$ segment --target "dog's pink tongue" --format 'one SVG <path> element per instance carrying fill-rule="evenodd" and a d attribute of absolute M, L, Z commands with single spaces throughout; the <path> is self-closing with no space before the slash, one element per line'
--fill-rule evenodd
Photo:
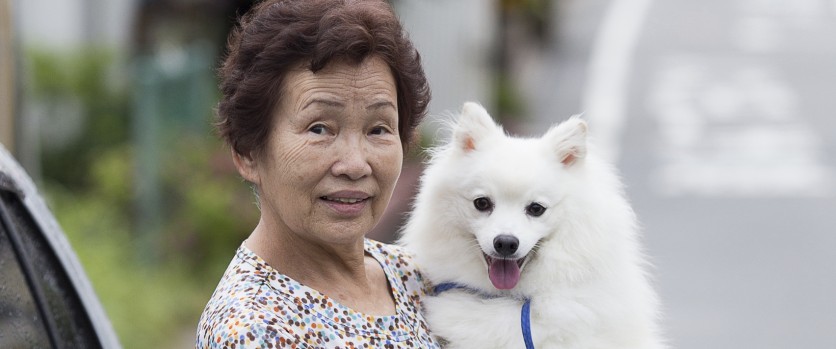
<path fill-rule="evenodd" d="M 516 286 L 520 277 L 520 270 L 517 262 L 513 260 L 493 259 L 489 268 L 489 277 L 493 285 L 498 289 L 511 289 Z"/>

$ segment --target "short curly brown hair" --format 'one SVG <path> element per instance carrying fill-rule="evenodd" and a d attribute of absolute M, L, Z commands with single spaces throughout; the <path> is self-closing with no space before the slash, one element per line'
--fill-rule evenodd
<path fill-rule="evenodd" d="M 263 150 L 268 138 L 274 110 L 283 92 L 281 88 L 286 73 L 299 64 L 308 64 L 311 72 L 317 72 L 337 58 L 359 63 L 369 56 L 380 57 L 389 65 L 396 82 L 400 137 L 405 150 L 414 137 L 415 129 L 426 114 L 431 94 L 419 54 L 412 44 L 392 8 L 387 2 L 378 0 L 268 0 L 258 4 L 241 18 L 229 37 L 227 55 L 219 71 L 221 98 L 217 108 L 218 118 L 216 125 L 220 135 L 235 152 L 244 155 Z"/>

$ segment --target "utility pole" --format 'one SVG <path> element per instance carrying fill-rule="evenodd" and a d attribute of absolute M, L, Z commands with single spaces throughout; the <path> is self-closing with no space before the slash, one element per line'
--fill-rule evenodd
<path fill-rule="evenodd" d="M 15 154 L 15 77 L 14 62 L 15 64 L 12 6 L 12 0 L 0 0 L 0 142 L 11 154 Z"/>

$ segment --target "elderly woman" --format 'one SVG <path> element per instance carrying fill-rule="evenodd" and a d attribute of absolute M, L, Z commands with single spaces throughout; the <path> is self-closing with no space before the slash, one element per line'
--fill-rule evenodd
<path fill-rule="evenodd" d="M 259 223 L 238 250 L 201 317 L 196 347 L 401 348 L 438 348 L 420 312 L 423 281 L 412 260 L 398 248 L 364 238 L 382 217 L 400 173 L 404 152 L 428 106 L 429 90 L 419 57 L 389 5 L 383 1 L 326 0 L 264 1 L 244 16 L 230 38 L 227 57 L 220 71 L 222 97 L 218 108 L 220 133 L 231 148 L 233 161 L 241 176 L 255 187 L 261 214 Z"/>

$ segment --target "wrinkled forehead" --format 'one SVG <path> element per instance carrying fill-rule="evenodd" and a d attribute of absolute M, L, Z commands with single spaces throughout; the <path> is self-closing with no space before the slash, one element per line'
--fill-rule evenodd
<path fill-rule="evenodd" d="M 334 104 L 348 105 L 356 102 L 367 103 L 372 99 L 375 104 L 382 101 L 391 103 L 397 110 L 397 91 L 394 76 L 389 66 L 380 57 L 372 56 L 360 62 L 356 63 L 346 60 L 335 60 L 319 71 L 314 72 L 301 63 L 287 73 L 281 87 L 281 97 L 277 107 L 292 110 L 300 110 L 314 101 L 321 101 Z"/>

